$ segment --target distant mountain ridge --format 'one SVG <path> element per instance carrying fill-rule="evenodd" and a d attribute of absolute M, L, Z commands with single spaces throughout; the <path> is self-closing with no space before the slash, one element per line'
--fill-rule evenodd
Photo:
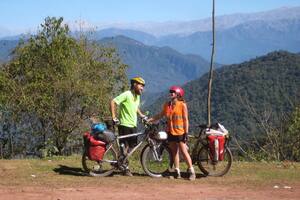
<path fill-rule="evenodd" d="M 13 49 L 17 46 L 18 42 L 18 40 L 0 40 L 0 63 L 3 62 L 5 62 L 9 60 L 10 59 L 10 55 Z"/>
<path fill-rule="evenodd" d="M 295 53 L 300 51 L 300 18 L 298 19 L 271 21 L 253 21 L 242 24 L 226 30 L 216 31 L 216 61 L 225 64 L 230 63 L 238 63 L 267 53 L 276 50 L 287 50 Z M 210 53 L 212 37 L 211 32 L 198 32 L 191 35 L 184 37 L 177 35 L 162 37 L 154 44 L 158 46 L 163 45 L 169 46 L 183 53 L 192 53 L 200 55 L 207 59 L 210 57 L 211 51 Z"/>
<path fill-rule="evenodd" d="M 211 31 L 211 18 L 187 21 L 178 21 L 156 22 L 144 22 L 129 24 L 107 24 L 104 26 L 99 25 L 101 30 L 112 28 L 138 31 L 142 32 L 159 37 L 169 35 L 177 35 L 186 36 L 192 34 L 196 32 L 200 32 Z M 217 11 L 216 12 L 216 28 L 219 30 L 223 30 L 251 21 L 270 21 L 286 19 L 300 19 L 300 7 L 282 7 L 277 9 L 267 11 L 250 13 L 240 13 L 225 15 L 218 16 Z"/>
<path fill-rule="evenodd" d="M 279 50 L 285 50 L 296 53 L 300 51 L 300 7 L 288 7 L 264 12 L 243 14 L 239 14 L 220 16 L 216 17 L 216 61 L 225 64 L 239 63 L 265 54 L 272 51 Z M 127 26 L 126 30 L 116 28 L 97 31 L 95 35 L 101 37 L 101 35 L 110 36 L 123 35 L 134 39 L 149 45 L 160 46 L 168 46 L 184 54 L 193 54 L 200 55 L 207 60 L 210 60 L 212 36 L 211 29 L 211 19 L 198 20 L 186 22 L 178 22 L 164 23 L 152 27 L 169 33 L 163 34 L 157 34 L 151 35 L 152 31 L 148 31 L 142 28 L 129 30 Z"/>
<path fill-rule="evenodd" d="M 192 34 L 196 32 L 203 32 L 211 30 L 211 18 L 209 17 L 204 19 L 185 21 L 176 21 L 154 22 L 146 22 L 124 23 L 110 23 L 110 22 L 90 24 L 84 28 L 88 29 L 90 28 L 94 29 L 96 26 L 99 31 L 112 28 L 115 29 L 130 30 L 142 32 L 158 37 L 177 34 L 179 35 L 186 36 Z M 224 15 L 218 15 L 218 10 L 216 10 L 216 26 L 218 30 L 223 30 L 251 21 L 256 21 L 261 20 L 266 21 L 271 20 L 294 19 L 298 19 L 300 16 L 300 5 L 295 7 L 283 7 L 271 10 L 259 12 L 247 13 L 239 13 Z M 8 30 L 8 27 L 0 27 L 0 40 L 7 36 L 11 36 L 11 30 Z M 73 22 L 69 22 L 71 29 L 75 31 L 77 28 L 78 24 Z M 124 35 L 129 37 L 129 35 Z"/>

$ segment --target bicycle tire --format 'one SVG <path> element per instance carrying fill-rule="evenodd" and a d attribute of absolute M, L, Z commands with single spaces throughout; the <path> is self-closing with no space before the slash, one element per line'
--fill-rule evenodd
<path fill-rule="evenodd" d="M 112 162 L 116 163 L 117 161 L 117 154 L 113 147 L 112 147 L 106 151 L 104 155 L 102 160 L 98 161 L 94 161 L 89 159 L 87 150 L 84 150 L 82 157 L 82 164 L 84 171 L 88 172 L 90 175 L 95 176 L 99 176 L 103 177 L 111 175 L 114 171 L 115 170 L 115 166 Z"/>
<path fill-rule="evenodd" d="M 232 154 L 229 148 L 227 147 L 225 147 L 224 158 L 222 161 L 219 161 L 215 162 L 211 160 L 209 153 L 209 149 L 207 146 L 203 146 L 199 149 L 197 157 L 197 162 L 199 169 L 203 172 L 205 176 L 209 176 L 218 177 L 225 175 L 230 169 L 232 164 L 233 158 Z"/>
<path fill-rule="evenodd" d="M 163 177 L 166 172 L 167 174 L 167 172 L 169 168 L 172 164 L 172 155 L 170 149 L 166 146 L 161 144 L 156 148 L 159 149 L 160 160 L 155 159 L 155 157 L 153 154 L 153 147 L 152 149 L 148 143 L 143 149 L 141 155 L 141 164 L 146 174 L 152 177 L 156 178 Z"/>

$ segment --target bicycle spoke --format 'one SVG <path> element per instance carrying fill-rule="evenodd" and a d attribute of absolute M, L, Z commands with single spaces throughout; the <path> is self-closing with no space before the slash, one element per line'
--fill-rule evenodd
<path fill-rule="evenodd" d="M 159 149 L 155 152 L 154 153 L 155 150 L 151 148 L 149 147 L 151 146 L 146 146 L 142 153 L 142 165 L 144 170 L 149 176 L 156 177 L 161 177 L 164 172 L 169 168 L 170 164 L 171 155 L 169 151 L 163 146 L 159 147 L 161 149 Z"/>
<path fill-rule="evenodd" d="M 229 149 L 227 147 L 224 153 L 224 159 L 221 161 L 214 161 L 212 160 L 210 155 L 209 154 L 209 150 L 207 147 L 203 147 L 199 150 L 198 157 L 198 165 L 200 169 L 205 175 L 214 176 L 222 176 L 227 173 L 230 168 L 232 161 L 232 155 Z"/>

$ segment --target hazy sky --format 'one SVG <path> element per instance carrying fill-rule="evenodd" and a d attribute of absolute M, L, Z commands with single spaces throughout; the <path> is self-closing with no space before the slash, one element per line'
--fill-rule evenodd
<path fill-rule="evenodd" d="M 0 0 L 0 29 L 5 30 L 14 31 L 35 30 L 44 20 L 46 16 L 64 17 L 65 21 L 73 21 L 78 20 L 87 21 L 92 24 L 116 22 L 131 22 L 152 21 L 156 22 L 173 21 L 180 21 L 200 19 L 211 16 L 212 0 Z M 236 13 L 255 12 L 268 10 L 286 6 L 300 6 L 300 0 L 216 0 L 216 15 L 220 15 Z"/>

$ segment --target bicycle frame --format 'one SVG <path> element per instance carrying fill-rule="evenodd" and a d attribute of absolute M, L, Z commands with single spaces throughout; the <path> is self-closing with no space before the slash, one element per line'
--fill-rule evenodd
<path fill-rule="evenodd" d="M 200 147 L 199 146 L 201 145 L 198 145 L 202 142 L 199 142 L 199 138 L 193 135 L 188 135 L 188 138 L 196 139 L 196 141 L 192 144 L 196 146 L 192 146 L 194 147 L 192 148 L 191 149 L 189 143 L 187 143 L 189 153 L 191 157 L 193 165 L 194 164 L 196 164 L 197 160 L 197 154 Z"/>
<path fill-rule="evenodd" d="M 146 134 L 143 132 L 137 132 L 139 133 L 135 133 L 121 136 L 117 136 L 116 141 L 117 141 L 116 144 L 117 142 L 118 151 L 120 151 L 120 139 L 131 138 L 131 137 L 135 137 Z M 136 144 L 134 148 L 129 151 L 131 152 L 128 152 L 124 158 L 124 160 L 125 160 L 133 154 L 145 141 L 146 140 L 144 140 L 140 141 L 137 145 Z"/>
<path fill-rule="evenodd" d="M 197 155 L 199 150 L 202 146 L 206 146 L 207 145 L 206 143 L 206 139 L 202 138 L 205 133 L 204 130 L 206 129 L 201 128 L 198 135 L 197 136 L 193 135 L 188 135 L 188 137 L 197 140 L 193 142 L 193 148 L 189 148 L 189 152 L 191 156 L 192 162 L 194 164 L 196 164 L 198 160 Z"/>
<path fill-rule="evenodd" d="M 118 136 L 117 136 L 115 141 L 111 143 L 107 149 L 107 151 L 115 144 L 117 144 L 118 152 L 118 158 L 120 158 L 120 148 L 121 150 L 120 143 L 120 139 L 130 138 L 135 137 L 142 135 L 145 135 L 146 137 L 132 148 L 129 152 L 124 155 L 126 156 L 122 158 L 122 164 L 137 150 L 140 146 L 148 140 L 147 142 L 149 145 L 154 147 L 154 145 L 152 139 L 148 137 L 148 135 L 145 130 L 144 132 L 139 132 L 126 135 Z M 156 150 L 154 152 L 153 150 L 154 156 L 154 157 L 157 161 L 161 161 L 161 159 L 158 154 Z M 114 161 L 102 160 L 104 161 L 112 163 L 116 163 L 119 161 Z"/>

